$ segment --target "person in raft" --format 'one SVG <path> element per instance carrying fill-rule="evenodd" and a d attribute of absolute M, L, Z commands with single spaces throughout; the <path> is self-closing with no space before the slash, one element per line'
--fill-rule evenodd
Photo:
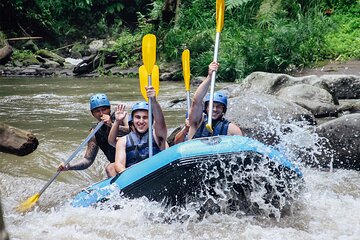
<path fill-rule="evenodd" d="M 108 143 L 108 136 L 111 128 L 115 119 L 114 114 L 111 114 L 110 103 L 106 95 L 102 93 L 94 94 L 90 99 L 90 110 L 93 117 L 99 122 L 103 121 L 104 125 L 96 132 L 94 137 L 89 140 L 85 154 L 83 158 L 73 164 L 70 163 L 65 166 L 63 161 L 58 167 L 58 171 L 77 170 L 82 170 L 86 169 L 92 165 L 97 155 L 99 148 L 101 149 L 110 163 L 104 168 L 108 177 L 112 177 L 116 175 L 115 166 L 114 167 L 115 157 L 115 148 Z M 118 130 L 117 134 L 123 135 L 129 133 L 127 118 L 118 124 Z"/>
<path fill-rule="evenodd" d="M 118 122 L 121 122 L 127 114 L 124 106 L 118 106 L 115 113 L 115 121 L 108 138 L 109 142 L 112 146 L 116 146 L 115 165 L 115 169 L 117 173 L 120 173 L 129 167 L 149 157 L 149 118 L 148 114 L 149 106 L 147 102 L 139 102 L 133 105 L 130 117 L 130 133 L 127 135 L 116 139 L 116 134 L 113 134 L 113 129 L 116 133 Z M 159 103 L 157 101 L 155 95 L 155 90 L 152 86 L 146 87 L 147 97 L 151 99 L 153 114 L 153 156 L 168 147 L 166 141 L 167 133 L 167 129 L 163 113 Z"/>
<path fill-rule="evenodd" d="M 186 114 L 185 124 L 181 130 L 175 135 L 174 140 L 174 144 L 177 144 L 188 140 L 188 134 L 190 126 L 188 115 L 187 111 Z"/>
<path fill-rule="evenodd" d="M 227 108 L 227 97 L 221 92 L 214 92 L 213 103 L 212 121 L 213 133 L 209 132 L 206 127 L 206 124 L 208 120 L 210 94 L 205 97 L 211 83 L 211 76 L 213 71 L 217 71 L 219 66 L 217 62 L 213 62 L 209 65 L 208 76 L 204 80 L 199 86 L 195 92 L 190 110 L 189 121 L 190 126 L 188 134 L 188 139 L 221 135 L 243 135 L 241 129 L 236 125 L 228 121 L 224 118 Z M 206 101 L 203 103 L 204 96 Z"/>

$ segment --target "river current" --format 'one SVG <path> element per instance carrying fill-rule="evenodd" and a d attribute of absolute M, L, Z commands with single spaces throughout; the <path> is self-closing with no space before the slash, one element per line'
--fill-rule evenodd
<path fill-rule="evenodd" d="M 54 174 L 59 163 L 66 160 L 86 137 L 90 128 L 95 122 L 88 109 L 90 95 L 100 92 L 107 94 L 112 104 L 125 103 L 129 110 L 136 101 L 142 101 L 137 79 L 113 78 L 80 78 L 0 78 L 0 121 L 30 131 L 35 134 L 40 143 L 36 151 L 27 156 L 23 157 L 0 153 L 0 190 L 6 228 L 11 239 L 170 239 L 344 239 L 355 240 L 360 238 L 360 172 L 349 170 L 324 170 L 312 169 L 302 166 L 306 187 L 290 213 L 278 218 L 260 215 L 246 215 L 239 213 L 226 214 L 216 213 L 199 220 L 196 212 L 190 207 L 176 210 L 164 208 L 160 203 L 149 201 L 145 198 L 131 200 L 125 199 L 114 199 L 120 207 L 116 211 L 112 208 L 73 208 L 70 204 L 71 198 L 83 188 L 107 177 L 103 169 L 107 161 L 101 151 L 91 167 L 83 171 L 71 171 L 62 173 L 41 196 L 36 207 L 26 213 L 18 213 L 14 208 L 41 189 Z M 177 98 L 184 98 L 185 94 L 183 83 L 161 82 L 158 99 L 163 108 L 170 135 L 172 129 L 183 123 L 185 114 L 185 105 L 170 108 L 170 101 Z M 299 143 L 300 139 L 284 139 L 292 144 Z M 73 161 L 82 156 L 82 152 Z"/>

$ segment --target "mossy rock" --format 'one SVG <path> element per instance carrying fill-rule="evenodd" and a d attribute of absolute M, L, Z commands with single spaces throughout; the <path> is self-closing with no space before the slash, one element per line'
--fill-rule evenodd
<path fill-rule="evenodd" d="M 63 66 L 63 65 L 65 61 L 66 60 L 62 57 L 52 52 L 45 49 L 40 49 L 40 50 L 36 52 L 36 54 L 44 58 L 48 59 L 52 61 L 58 62 L 59 64 Z"/>
<path fill-rule="evenodd" d="M 30 55 L 32 56 L 25 56 L 27 57 L 21 60 L 19 59 L 21 61 L 24 66 L 37 65 L 42 64 L 37 60 L 35 55 Z"/>

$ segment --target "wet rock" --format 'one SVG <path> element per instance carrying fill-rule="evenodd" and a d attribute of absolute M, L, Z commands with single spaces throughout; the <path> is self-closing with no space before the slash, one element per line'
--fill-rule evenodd
<path fill-rule="evenodd" d="M 0 122 L 0 152 L 8 153 L 20 156 L 24 156 L 29 154 L 35 150 L 39 144 L 37 138 L 31 133 L 8 125 Z"/>
<path fill-rule="evenodd" d="M 293 103 L 271 95 L 249 93 L 241 96 L 229 99 L 228 109 L 225 117 L 232 122 L 240 126 L 246 136 L 252 137 L 260 141 L 271 145 L 276 144 L 280 134 L 287 130 L 281 126 L 287 124 L 293 122 L 302 122 L 307 125 L 314 125 L 316 122 L 314 115 L 309 111 Z M 281 132 L 276 132 L 275 129 L 277 129 Z"/>
<path fill-rule="evenodd" d="M 322 80 L 328 84 L 332 92 L 334 92 L 337 98 L 340 99 L 360 99 L 360 76 L 350 75 L 343 75 L 335 74 L 333 75 L 324 75 L 320 77 Z"/>
<path fill-rule="evenodd" d="M 348 114 L 351 113 L 360 113 L 360 99 L 345 99 L 343 100 L 339 100 L 339 109 L 338 107 L 339 112 L 343 112 Z"/>
<path fill-rule="evenodd" d="M 316 128 L 316 132 L 319 136 L 327 139 L 324 149 L 329 150 L 333 153 L 333 162 L 332 164 L 334 168 L 340 168 L 360 170 L 360 114 L 349 114 L 328 122 L 322 124 Z M 320 154 L 321 164 L 322 165 L 328 166 L 332 163 L 328 160 L 332 157 L 329 157 L 327 153 Z"/>

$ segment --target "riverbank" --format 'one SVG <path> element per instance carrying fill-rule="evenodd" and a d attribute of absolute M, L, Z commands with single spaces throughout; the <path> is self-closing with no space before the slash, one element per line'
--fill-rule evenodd
<path fill-rule="evenodd" d="M 39 65 L 35 65 L 16 67 L 8 65 L 0 66 L 0 76 L 9 77 L 29 77 L 33 76 L 40 77 L 94 77 L 109 76 L 132 77 L 137 76 L 138 72 L 137 67 L 126 69 L 121 69 L 117 66 L 105 66 L 102 71 L 96 70 L 89 73 L 79 74 L 75 74 L 73 71 L 75 67 L 80 63 L 74 59 L 65 59 L 65 64 L 62 66 L 55 67 Z M 311 75 L 315 75 L 319 76 L 327 74 L 340 74 L 360 76 L 360 60 L 350 60 L 345 62 L 335 61 L 331 61 L 315 67 L 308 67 L 294 70 L 286 74 L 296 77 Z M 161 81 L 177 81 L 181 80 L 176 73 L 181 71 L 181 67 L 172 66 L 160 69 L 161 73 L 160 78 Z"/>
<path fill-rule="evenodd" d="M 290 75 L 297 76 L 315 75 L 334 74 L 356 75 L 360 76 L 360 60 L 350 60 L 348 61 L 343 62 L 337 61 L 330 61 L 325 64 L 323 64 L 319 66 L 311 68 L 306 68 L 300 69 L 296 71 L 291 72 Z"/>

